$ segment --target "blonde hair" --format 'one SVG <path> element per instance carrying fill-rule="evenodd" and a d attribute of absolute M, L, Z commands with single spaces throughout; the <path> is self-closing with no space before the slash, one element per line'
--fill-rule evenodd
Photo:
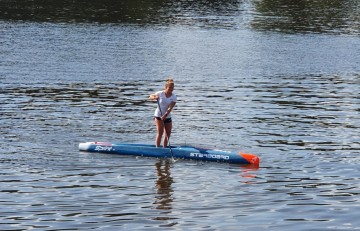
<path fill-rule="evenodd" d="M 165 88 L 169 86 L 170 84 L 174 84 L 174 82 L 172 78 L 168 78 L 166 81 L 165 86 Z"/>

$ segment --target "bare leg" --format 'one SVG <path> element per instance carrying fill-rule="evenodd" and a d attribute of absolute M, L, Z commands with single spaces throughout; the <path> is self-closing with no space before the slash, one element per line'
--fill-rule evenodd
<path fill-rule="evenodd" d="M 159 147 L 161 142 L 162 137 L 164 130 L 164 125 L 163 121 L 155 119 L 155 124 L 157 129 L 157 133 L 156 137 L 155 142 L 156 147 Z"/>
<path fill-rule="evenodd" d="M 169 138 L 170 138 L 171 133 L 172 129 L 172 122 L 168 122 L 170 123 L 166 123 L 165 126 L 165 139 L 164 137 L 163 147 L 167 147 Z"/>

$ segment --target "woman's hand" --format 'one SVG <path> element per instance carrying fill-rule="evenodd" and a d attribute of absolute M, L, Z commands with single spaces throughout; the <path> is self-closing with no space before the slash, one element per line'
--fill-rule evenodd
<path fill-rule="evenodd" d="M 155 94 L 151 94 L 149 97 L 150 100 L 155 100 L 159 99 L 159 96 Z"/>

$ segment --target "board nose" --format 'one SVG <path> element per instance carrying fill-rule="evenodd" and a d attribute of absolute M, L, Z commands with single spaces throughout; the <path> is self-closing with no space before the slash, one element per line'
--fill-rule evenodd
<path fill-rule="evenodd" d="M 240 152 L 240 155 L 247 160 L 250 164 L 259 165 L 260 163 L 260 158 L 257 156 L 253 154 L 245 153 Z"/>

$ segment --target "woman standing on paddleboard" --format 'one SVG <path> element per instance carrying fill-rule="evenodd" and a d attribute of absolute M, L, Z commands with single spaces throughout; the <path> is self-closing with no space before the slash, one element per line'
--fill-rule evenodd
<path fill-rule="evenodd" d="M 169 138 L 171 134 L 172 128 L 171 112 L 176 103 L 176 96 L 173 92 L 174 88 L 174 83 L 173 79 L 167 79 L 165 84 L 165 88 L 163 91 L 159 91 L 149 96 L 149 100 L 157 100 L 158 106 L 155 111 L 154 115 L 155 119 L 154 119 L 157 130 L 157 134 L 156 136 L 155 143 L 156 147 L 159 147 L 161 142 L 163 134 L 165 130 L 165 137 L 163 141 L 163 147 L 167 146 Z"/>

